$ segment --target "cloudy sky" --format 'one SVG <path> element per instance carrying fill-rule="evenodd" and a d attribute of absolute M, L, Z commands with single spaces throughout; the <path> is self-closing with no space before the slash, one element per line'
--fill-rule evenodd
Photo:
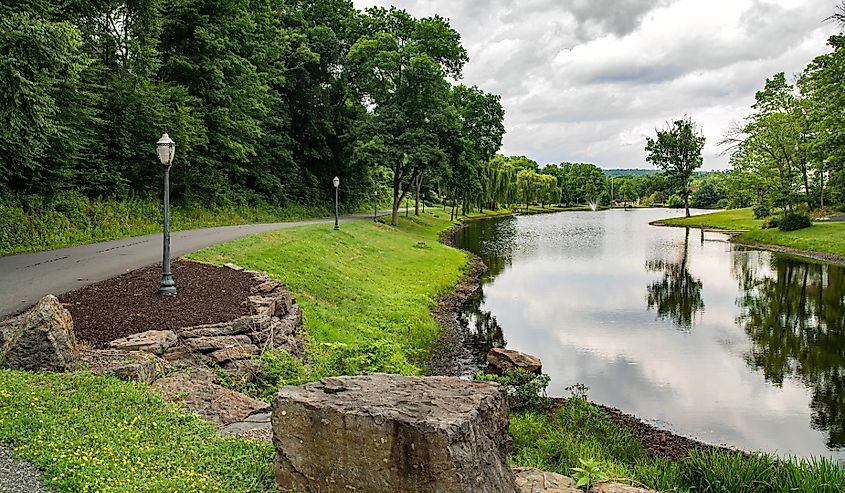
<path fill-rule="evenodd" d="M 463 83 L 500 94 L 507 114 L 503 153 L 523 154 L 542 163 L 585 160 L 606 168 L 651 167 L 645 163 L 644 139 L 669 120 L 688 114 L 700 123 L 707 138 L 704 169 L 724 169 L 728 163 L 717 144 L 731 124 L 747 115 L 755 93 L 774 72 L 799 73 L 813 57 L 828 50 L 825 41 L 837 28 L 823 20 L 833 12 L 836 0 L 355 0 L 356 7 L 397 5 L 416 16 L 442 15 L 460 32 L 471 60 L 465 68 Z"/>

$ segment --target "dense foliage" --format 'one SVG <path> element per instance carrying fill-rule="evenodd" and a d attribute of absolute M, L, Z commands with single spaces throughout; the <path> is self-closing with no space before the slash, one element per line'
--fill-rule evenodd
<path fill-rule="evenodd" d="M 392 187 L 394 210 L 407 192 L 429 180 L 440 189 L 480 192 L 480 164 L 492 158 L 501 145 L 504 112 L 497 96 L 449 82 L 459 79 L 467 57 L 459 36 L 442 17 L 416 18 L 397 8 L 357 10 L 349 0 L 67 0 L 59 2 L 0 0 L 0 108 L 5 124 L 0 130 L 0 195 L 29 204 L 25 196 L 51 197 L 71 191 L 93 198 L 154 198 L 160 187 L 160 174 L 152 148 L 164 130 L 178 143 L 173 175 L 174 204 L 316 206 L 332 195 L 332 176 L 340 177 L 340 198 L 346 209 L 369 203 L 382 188 Z"/>
<path fill-rule="evenodd" d="M 766 80 L 764 87 L 756 93 L 751 115 L 735 127 L 722 142 L 732 153 L 731 187 L 746 198 L 736 205 L 741 207 L 753 206 L 756 214 L 760 218 L 775 214 L 786 216 L 806 213 L 806 209 L 845 208 L 845 115 L 845 37 L 836 34 L 827 41 L 832 51 L 816 57 L 795 80 L 788 79 L 784 73 L 779 73 Z M 839 12 L 833 19 L 845 23 L 845 16 L 841 6 Z"/>

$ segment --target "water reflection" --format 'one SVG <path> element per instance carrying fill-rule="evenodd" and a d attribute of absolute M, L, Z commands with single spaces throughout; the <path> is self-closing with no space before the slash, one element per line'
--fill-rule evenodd
<path fill-rule="evenodd" d="M 732 246 L 723 235 L 707 234 L 710 241 L 689 243 L 690 231 L 648 226 L 648 222 L 673 214 L 665 210 L 627 212 L 573 213 L 489 220 L 473 223 L 456 236 L 456 244 L 481 256 L 491 268 L 465 317 L 477 357 L 481 360 L 489 348 L 505 345 L 540 356 L 552 380 L 550 393 L 565 396 L 565 388 L 580 381 L 590 387 L 590 399 L 625 410 L 671 430 L 713 443 L 784 454 L 845 456 L 845 342 L 843 334 L 845 323 L 845 269 Z"/>
<path fill-rule="evenodd" d="M 768 381 L 780 387 L 788 377 L 799 378 L 811 391 L 812 427 L 826 432 L 828 447 L 845 447 L 845 372 L 842 365 L 845 360 L 845 312 L 842 305 L 845 294 L 845 268 L 801 261 L 783 256 L 773 256 L 770 263 L 771 275 L 762 275 L 750 265 L 735 271 L 743 291 L 737 302 L 743 310 L 738 320 L 754 344 L 746 359 L 750 365 L 762 371 Z"/>
<path fill-rule="evenodd" d="M 688 255 L 690 230 L 686 227 L 683 246 L 679 253 L 679 258 L 673 262 L 661 259 L 646 261 L 646 269 L 653 272 L 660 272 L 664 275 L 660 280 L 652 282 L 647 288 L 648 293 L 647 300 L 648 309 L 655 309 L 659 316 L 671 320 L 679 327 L 683 329 L 691 328 L 695 315 L 704 310 L 704 304 L 702 296 L 702 282 L 697 278 L 693 277 L 688 268 Z"/>

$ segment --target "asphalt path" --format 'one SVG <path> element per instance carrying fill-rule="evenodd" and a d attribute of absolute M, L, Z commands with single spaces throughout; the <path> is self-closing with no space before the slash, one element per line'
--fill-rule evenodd
<path fill-rule="evenodd" d="M 137 269 L 162 262 L 162 233 L 148 235 L 77 246 L 42 252 L 0 257 L 0 318 L 22 311 L 32 305 L 48 293 L 57 295 Z M 314 224 L 333 224 L 334 218 L 278 223 L 229 226 L 172 232 L 171 237 L 171 254 L 173 258 L 210 246 L 253 234 L 279 229 Z M 360 214 L 341 217 L 341 222 L 360 219 L 372 218 L 372 214 Z M 391 211 L 381 211 L 382 215 Z"/>

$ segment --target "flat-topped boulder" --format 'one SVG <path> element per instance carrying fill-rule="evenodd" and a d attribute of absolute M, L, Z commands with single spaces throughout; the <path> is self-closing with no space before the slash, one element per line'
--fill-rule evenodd
<path fill-rule="evenodd" d="M 428 492 L 457 493 L 515 493 L 519 491 L 507 459 L 509 446 L 507 401 L 504 388 L 495 384 L 445 377 L 408 377 L 393 375 L 376 374 L 368 376 L 325 378 L 319 382 L 280 389 L 273 402 L 272 425 L 276 450 L 276 481 L 282 491 L 317 492 L 325 493 L 357 491 L 372 493 Z"/>
<path fill-rule="evenodd" d="M 531 373 L 540 374 L 542 370 L 542 362 L 538 357 L 522 352 L 501 348 L 493 348 L 488 353 L 486 359 L 488 366 L 488 370 L 492 373 L 500 374 L 509 369 L 514 368 L 519 368 Z"/>
<path fill-rule="evenodd" d="M 161 355 L 176 344 L 178 340 L 175 332 L 168 330 L 151 330 L 141 333 L 133 334 L 127 337 L 114 340 L 110 344 L 110 348 L 125 351 L 141 351 L 157 355 Z"/>
<path fill-rule="evenodd" d="M 581 489 L 576 486 L 576 481 L 569 477 L 556 473 L 543 471 L 532 468 L 526 468 L 514 467 L 514 472 L 516 481 L 521 493 L 583 493 Z"/>

